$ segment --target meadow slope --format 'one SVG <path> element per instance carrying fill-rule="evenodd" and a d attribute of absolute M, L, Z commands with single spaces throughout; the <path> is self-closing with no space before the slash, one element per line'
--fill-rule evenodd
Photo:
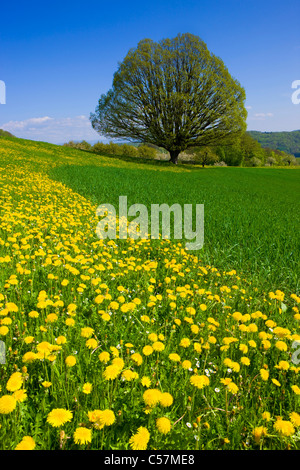
<path fill-rule="evenodd" d="M 182 165 L 170 168 L 168 164 L 126 161 L 42 143 L 2 138 L 0 142 L 0 341 L 0 449 L 170 449 L 300 449 L 299 326 L 299 223 L 298 170 L 289 169 L 193 168 Z M 95 234 L 97 205 L 103 202 L 117 204 L 118 196 L 126 194 L 130 203 L 205 203 L 205 245 L 203 251 L 187 252 L 182 241 L 166 240 L 99 240 Z"/>

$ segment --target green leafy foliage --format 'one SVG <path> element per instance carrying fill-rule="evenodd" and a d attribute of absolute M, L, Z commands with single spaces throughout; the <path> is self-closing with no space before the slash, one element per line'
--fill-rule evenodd
<path fill-rule="evenodd" d="M 229 137 L 238 136 L 246 130 L 245 122 L 247 114 L 244 106 L 245 92 L 237 80 L 232 77 L 222 60 L 209 52 L 205 43 L 199 38 L 191 34 L 180 34 L 173 39 L 164 39 L 157 43 L 149 39 L 145 39 L 139 42 L 137 48 L 130 50 L 114 75 L 112 89 L 101 96 L 95 112 L 90 117 L 93 128 L 101 134 L 107 137 L 150 143 L 166 149 L 170 154 L 172 163 L 177 163 L 179 153 L 191 147 L 205 146 L 219 142 Z"/>
<path fill-rule="evenodd" d="M 14 137 L 13 134 L 12 134 L 9 132 L 2 129 L 0 129 L 0 137 Z"/>
<path fill-rule="evenodd" d="M 266 132 L 252 131 L 248 131 L 248 134 L 252 136 L 256 140 L 260 143 L 263 148 L 270 148 L 280 150 L 298 157 L 300 156 L 300 130 L 297 130 L 289 132 Z"/>

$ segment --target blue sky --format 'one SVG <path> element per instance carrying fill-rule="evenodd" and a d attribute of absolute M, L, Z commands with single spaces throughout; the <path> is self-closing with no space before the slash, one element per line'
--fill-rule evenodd
<path fill-rule="evenodd" d="M 107 92 L 111 86 L 114 73 L 130 48 L 135 47 L 142 38 L 150 38 L 155 41 L 187 32 L 197 35 L 206 43 L 210 51 L 222 58 L 231 73 L 246 89 L 248 116 L 248 130 L 275 131 L 300 129 L 300 104 L 292 104 L 292 82 L 300 79 L 300 0 L 197 0 L 154 0 L 147 3 L 140 1 L 62 1 L 54 0 L 50 2 L 32 1 L 1 2 L 0 11 L 0 79 L 6 84 L 6 104 L 0 104 L 0 127 L 8 130 L 19 137 L 56 143 L 61 143 L 71 140 L 104 140 L 90 127 L 89 116 L 94 110 L 101 94 Z"/>

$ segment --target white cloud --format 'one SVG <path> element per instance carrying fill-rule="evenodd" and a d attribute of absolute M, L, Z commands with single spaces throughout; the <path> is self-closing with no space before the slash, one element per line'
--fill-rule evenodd
<path fill-rule="evenodd" d="M 270 112 L 265 112 L 267 113 L 261 112 L 259 113 L 255 113 L 251 115 L 248 116 L 248 121 L 266 121 L 266 119 L 274 117 L 274 114 Z"/>
<path fill-rule="evenodd" d="M 72 140 L 78 141 L 87 140 L 102 140 L 101 137 L 92 127 L 88 117 L 83 115 L 78 116 L 61 118 L 53 118 L 48 116 L 31 118 L 21 121 L 10 121 L 1 125 L 0 128 L 9 131 L 17 137 L 32 140 L 36 140 L 60 144 Z"/>
<path fill-rule="evenodd" d="M 254 117 L 262 118 L 269 117 L 273 117 L 273 113 L 256 113 L 255 112 Z"/>

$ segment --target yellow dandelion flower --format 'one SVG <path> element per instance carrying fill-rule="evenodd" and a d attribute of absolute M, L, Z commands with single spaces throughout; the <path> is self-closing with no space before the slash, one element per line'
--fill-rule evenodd
<path fill-rule="evenodd" d="M 112 354 L 115 358 L 118 357 L 119 357 L 119 352 L 117 348 L 113 346 L 112 347 L 111 345 L 110 350 Z"/>
<path fill-rule="evenodd" d="M 48 381 L 44 381 L 43 380 L 42 385 L 44 388 L 49 388 L 52 384 L 52 383 Z"/>
<path fill-rule="evenodd" d="M 64 336 L 60 336 L 58 337 L 57 337 L 56 341 L 58 345 L 61 345 L 66 343 L 67 341 L 66 337 Z"/>
<path fill-rule="evenodd" d="M 198 325 L 193 324 L 192 326 L 191 324 L 191 332 L 196 335 L 197 334 L 198 334 L 200 329 Z"/>
<path fill-rule="evenodd" d="M 120 370 L 123 369 L 124 365 L 125 364 L 123 359 L 118 357 L 119 358 L 114 358 L 112 361 L 112 365 L 119 367 Z"/>
<path fill-rule="evenodd" d="M 272 382 L 277 386 L 280 387 L 281 386 L 280 382 L 276 379 L 272 378 Z"/>
<path fill-rule="evenodd" d="M 141 384 L 146 387 L 149 388 L 151 385 L 151 379 L 149 377 L 145 376 L 143 376 L 141 380 Z"/>
<path fill-rule="evenodd" d="M 110 321 L 111 317 L 109 314 L 110 313 L 103 313 L 101 316 L 102 319 L 106 322 Z"/>
<path fill-rule="evenodd" d="M 34 337 L 33 336 L 29 336 L 24 338 L 24 342 L 27 344 L 31 344 L 34 340 Z"/>
<path fill-rule="evenodd" d="M 102 410 L 96 409 L 97 410 L 89 411 L 88 412 L 88 418 L 91 423 L 93 423 L 93 426 L 97 429 L 103 429 L 104 425 L 101 421 Z"/>
<path fill-rule="evenodd" d="M 234 372 L 239 372 L 240 370 L 240 365 L 236 362 L 232 361 L 231 367 Z"/>
<path fill-rule="evenodd" d="M 6 302 L 5 308 L 9 311 L 7 312 L 12 312 L 17 313 L 19 309 L 18 310 L 18 306 L 14 303 L 12 302 L 8 302 L 7 304 Z"/>
<path fill-rule="evenodd" d="M 187 313 L 193 316 L 197 313 L 196 312 L 195 308 L 191 307 L 187 307 L 186 310 Z"/>
<path fill-rule="evenodd" d="M 287 344 L 283 341 L 279 341 L 281 340 L 277 341 L 275 344 L 275 347 L 281 351 L 287 351 Z"/>
<path fill-rule="evenodd" d="M 286 370 L 285 371 L 289 369 L 290 367 L 290 366 L 289 362 L 282 360 L 280 360 L 278 365 L 275 365 L 275 368 L 282 370 Z"/>
<path fill-rule="evenodd" d="M 100 419 L 101 423 L 105 426 L 111 426 L 116 420 L 116 418 L 114 412 L 111 410 L 107 409 L 102 411 Z"/>
<path fill-rule="evenodd" d="M 148 335 L 148 339 L 152 342 L 156 342 L 158 339 L 157 334 L 155 333 L 151 333 Z"/>
<path fill-rule="evenodd" d="M 288 437 L 294 434 L 295 433 L 295 429 L 293 425 L 290 421 L 280 419 L 276 419 L 278 420 L 274 423 L 274 428 L 280 435 L 284 437 Z"/>
<path fill-rule="evenodd" d="M 232 383 L 232 379 L 230 378 L 226 378 L 224 379 L 220 379 L 221 384 L 222 382 L 226 387 L 231 381 Z"/>
<path fill-rule="evenodd" d="M 40 354 L 41 352 L 42 357 L 50 354 L 52 350 L 52 346 L 49 342 L 45 341 L 43 341 L 37 345 L 37 350 Z"/>
<path fill-rule="evenodd" d="M 142 356 L 138 353 L 134 353 L 130 356 L 131 358 L 138 366 L 142 364 L 143 360 Z"/>
<path fill-rule="evenodd" d="M 16 372 L 12 374 L 7 383 L 6 388 L 8 391 L 13 392 L 20 389 L 22 386 L 23 382 L 22 373 L 20 372 Z"/>
<path fill-rule="evenodd" d="M 54 409 L 49 413 L 47 417 L 47 421 L 51 426 L 55 427 L 59 427 L 72 420 L 73 415 L 72 412 L 63 408 L 58 408 Z"/>
<path fill-rule="evenodd" d="M 299 427 L 300 425 L 300 415 L 298 413 L 294 412 L 290 413 L 290 419 L 292 423 L 295 427 Z"/>
<path fill-rule="evenodd" d="M 110 354 L 108 352 L 104 351 L 100 353 L 98 357 L 100 361 L 100 362 L 107 363 L 109 362 L 110 358 Z"/>
<path fill-rule="evenodd" d="M 25 353 L 22 358 L 22 361 L 26 363 L 29 363 L 37 359 L 38 358 L 36 353 L 35 353 L 31 351 L 30 351 L 26 353 Z"/>
<path fill-rule="evenodd" d="M 187 338 L 183 338 L 180 342 L 179 346 L 186 348 L 190 346 L 191 343 L 189 339 Z"/>
<path fill-rule="evenodd" d="M 84 384 L 82 388 L 83 393 L 88 394 L 90 394 L 92 390 L 93 387 L 91 383 L 88 382 Z"/>
<path fill-rule="evenodd" d="M 196 342 L 194 344 L 194 349 L 197 353 L 201 353 L 202 349 L 202 347 L 200 343 Z"/>
<path fill-rule="evenodd" d="M 13 393 L 13 396 L 18 403 L 20 403 L 24 402 L 27 398 L 27 391 L 23 389 L 19 390 L 18 390 Z"/>
<path fill-rule="evenodd" d="M 235 319 L 233 320 L 240 321 L 243 317 L 243 316 L 241 312 L 234 312 L 232 315 L 232 317 Z"/>
<path fill-rule="evenodd" d="M 241 363 L 244 365 L 248 366 L 250 365 L 250 361 L 248 357 L 242 357 L 241 359 Z"/>
<path fill-rule="evenodd" d="M 129 369 L 128 369 L 124 371 L 123 372 L 121 377 L 126 381 L 131 381 L 138 378 L 138 374 L 135 372 Z"/>
<path fill-rule="evenodd" d="M 296 385 L 292 385 L 291 387 L 293 391 L 296 395 L 300 395 L 300 388 Z"/>
<path fill-rule="evenodd" d="M 16 404 L 17 402 L 15 398 L 13 396 L 9 395 L 3 395 L 0 399 L 0 414 L 8 414 L 12 412 L 16 408 Z"/>
<path fill-rule="evenodd" d="M 269 373 L 268 371 L 264 369 L 260 369 L 260 375 L 262 379 L 262 380 L 267 381 L 269 377 Z"/>
<path fill-rule="evenodd" d="M 65 360 L 65 362 L 68 368 L 69 367 L 73 367 L 76 363 L 76 357 L 72 355 L 69 355 Z"/>
<path fill-rule="evenodd" d="M 75 325 L 75 320 L 72 318 L 67 318 L 65 322 L 66 325 L 71 327 Z"/>
<path fill-rule="evenodd" d="M 263 349 L 267 350 L 271 348 L 271 342 L 269 340 L 265 339 L 266 340 L 262 340 L 262 343 Z"/>
<path fill-rule="evenodd" d="M 6 336 L 8 334 L 9 330 L 9 328 L 5 325 L 1 326 L 0 327 L 0 335 L 2 336 Z"/>
<path fill-rule="evenodd" d="M 232 394 L 236 394 L 237 393 L 239 389 L 237 385 L 235 383 L 231 382 L 227 385 L 227 387 L 228 391 L 232 393 Z"/>
<path fill-rule="evenodd" d="M 157 341 L 152 344 L 152 346 L 154 351 L 160 352 L 164 350 L 165 349 L 165 345 L 160 341 Z"/>
<path fill-rule="evenodd" d="M 275 327 L 273 331 L 274 334 L 279 338 L 285 338 L 291 334 L 290 330 L 286 328 L 279 327 Z"/>
<path fill-rule="evenodd" d="M 81 426 L 75 430 L 73 437 L 74 437 L 74 441 L 76 444 L 83 445 L 91 442 L 92 438 L 92 430 L 85 427 Z"/>
<path fill-rule="evenodd" d="M 187 370 L 191 368 L 192 366 L 192 365 L 191 361 L 187 360 L 184 360 L 181 365 L 183 368 L 183 369 Z"/>
<path fill-rule="evenodd" d="M 103 373 L 105 380 L 113 380 L 118 377 L 121 372 L 121 369 L 116 365 L 110 365 L 108 366 L 107 366 Z"/>
<path fill-rule="evenodd" d="M 152 354 L 153 352 L 153 347 L 149 345 L 148 345 L 144 346 L 144 347 L 142 351 L 145 356 L 148 356 Z"/>
<path fill-rule="evenodd" d="M 206 386 L 208 386 L 210 382 L 208 377 L 205 375 L 192 375 L 190 379 L 190 383 L 194 386 L 199 389 L 201 389 Z"/>
<path fill-rule="evenodd" d="M 267 428 L 263 426 L 259 426 L 261 427 L 256 427 L 254 428 L 252 433 L 254 437 L 254 439 L 257 444 L 261 441 L 262 437 L 266 436 L 267 434 Z"/>
<path fill-rule="evenodd" d="M 233 362 L 230 358 L 226 358 L 223 360 L 223 364 L 227 367 L 231 368 L 233 363 Z"/>
<path fill-rule="evenodd" d="M 94 329 L 89 327 L 83 327 L 85 328 L 81 328 L 81 336 L 85 338 L 89 338 L 93 335 L 94 331 Z"/>
<path fill-rule="evenodd" d="M 208 338 L 208 342 L 211 344 L 216 344 L 217 340 L 214 336 L 209 336 Z"/>
<path fill-rule="evenodd" d="M 173 397 L 170 393 L 166 392 L 162 392 L 160 396 L 159 401 L 160 405 L 164 407 L 168 407 L 172 405 L 173 403 Z"/>
<path fill-rule="evenodd" d="M 271 416 L 270 412 L 266 412 L 268 411 L 262 413 L 262 417 L 266 422 L 267 420 L 267 422 L 271 420 Z"/>
<path fill-rule="evenodd" d="M 142 315 L 141 317 L 141 321 L 145 322 L 146 323 L 150 323 L 150 319 L 149 316 L 145 315 Z"/>
<path fill-rule="evenodd" d="M 159 432 L 163 434 L 166 434 L 170 432 L 171 428 L 171 422 L 168 418 L 164 417 L 163 417 L 156 419 L 156 426 Z"/>
<path fill-rule="evenodd" d="M 170 353 L 172 354 L 168 354 L 170 355 L 168 356 L 171 361 L 174 362 L 180 362 L 181 358 L 180 357 L 177 353 Z"/>
<path fill-rule="evenodd" d="M 20 443 L 15 447 L 15 450 L 32 450 L 34 449 L 36 444 L 35 443 L 34 439 L 30 436 L 24 436 Z"/>
<path fill-rule="evenodd" d="M 87 340 L 85 344 L 88 349 L 95 349 L 97 347 L 98 343 L 96 339 L 92 338 L 91 338 Z"/>
<path fill-rule="evenodd" d="M 45 321 L 47 322 L 45 323 L 54 323 L 58 320 L 58 316 L 56 314 L 52 313 L 53 314 L 48 314 Z"/>
<path fill-rule="evenodd" d="M 254 323 L 250 323 L 252 324 L 249 324 L 247 328 L 247 332 L 257 332 L 258 330 L 258 328 L 256 324 Z"/>
<path fill-rule="evenodd" d="M 119 303 L 115 301 L 111 301 L 113 302 L 110 302 L 109 307 L 113 310 L 117 310 L 119 307 Z"/>
<path fill-rule="evenodd" d="M 143 394 L 143 399 L 146 405 L 152 407 L 153 407 L 159 403 L 161 398 L 161 391 L 157 389 L 147 389 Z"/>
<path fill-rule="evenodd" d="M 150 434 L 146 427 L 140 426 L 142 427 L 139 427 L 136 433 L 130 438 L 129 442 L 131 449 L 136 450 L 146 450 L 150 438 Z"/>

